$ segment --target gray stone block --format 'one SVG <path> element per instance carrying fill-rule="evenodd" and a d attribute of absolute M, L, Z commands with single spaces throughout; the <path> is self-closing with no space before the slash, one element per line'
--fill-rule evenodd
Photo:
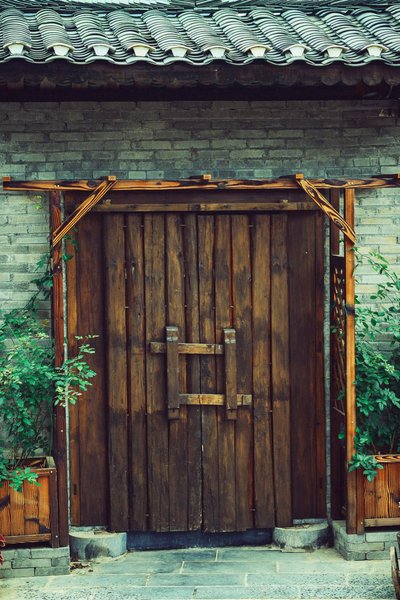
<path fill-rule="evenodd" d="M 36 567 L 34 571 L 35 576 L 49 576 L 64 575 L 68 575 L 70 571 L 69 566 L 59 566 L 57 567 Z"/>
<path fill-rule="evenodd" d="M 388 542 L 397 543 L 397 537 L 398 529 L 394 530 L 386 531 L 367 531 L 365 535 L 367 542 Z"/>
<path fill-rule="evenodd" d="M 53 567 L 64 566 L 69 566 L 71 561 L 69 555 L 68 556 L 64 556 L 53 558 L 51 558 L 51 564 Z"/>
<path fill-rule="evenodd" d="M 33 558 L 17 559 L 12 560 L 12 567 L 15 569 L 39 567 L 51 567 L 51 558 L 39 558 L 31 559 Z"/>
<path fill-rule="evenodd" d="M 34 568 L 9 569 L 5 570 L 4 570 L 0 568 L 0 579 L 12 578 L 21 577 L 33 577 L 35 573 L 35 572 Z"/>
<path fill-rule="evenodd" d="M 276 527 L 273 533 L 273 540 L 279 547 L 289 549 L 316 549 L 327 545 L 329 537 L 329 527 L 327 522 L 324 521 L 320 523 L 307 524 L 284 528 Z"/>
<path fill-rule="evenodd" d="M 388 560 L 389 558 L 389 550 L 383 550 L 381 551 L 375 551 L 367 552 L 366 555 L 366 559 L 369 560 Z"/>
<path fill-rule="evenodd" d="M 61 557 L 69 557 L 70 553 L 69 546 L 57 548 L 53 548 L 49 547 L 39 547 L 31 549 L 31 553 L 33 558 L 52 558 L 50 559 Z"/>
<path fill-rule="evenodd" d="M 104 531 L 96 531 L 74 531 L 70 533 L 70 540 L 71 556 L 75 559 L 92 560 L 101 557 L 118 557 L 127 552 L 127 537 L 126 533 L 111 533 Z"/>

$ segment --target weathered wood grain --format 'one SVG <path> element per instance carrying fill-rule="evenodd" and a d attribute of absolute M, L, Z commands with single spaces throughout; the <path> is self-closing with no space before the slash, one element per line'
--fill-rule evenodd
<path fill-rule="evenodd" d="M 127 310 L 128 345 L 128 391 L 129 459 L 128 471 L 129 479 L 129 522 L 130 530 L 137 531 L 146 531 L 148 518 L 147 471 L 147 438 L 146 409 L 146 349 L 145 326 L 146 310 L 145 306 L 144 255 L 144 230 L 143 217 L 139 215 L 127 215 L 126 226 L 126 265 L 127 271 L 126 286 L 127 294 L 126 298 Z"/>
<path fill-rule="evenodd" d="M 251 292 L 250 222 L 248 215 L 235 215 L 231 217 L 232 227 L 232 248 L 233 326 L 236 332 L 236 338 L 240 359 L 237 363 L 237 385 L 238 393 L 249 394 L 252 390 L 252 346 L 251 309 L 252 305 Z M 238 413 L 236 423 L 235 457 L 236 473 L 236 522 L 237 530 L 244 530 L 254 526 L 253 519 L 253 451 L 252 418 L 250 409 L 243 407 Z"/>
<path fill-rule="evenodd" d="M 110 512 L 109 523 L 112 531 L 126 531 L 129 523 L 128 492 L 128 438 L 127 415 L 128 402 L 127 393 L 127 362 L 126 317 L 125 300 L 126 296 L 125 283 L 125 250 L 124 217 L 120 215 L 108 215 L 104 221 L 105 310 L 107 315 L 106 342 L 107 383 L 108 405 L 108 440 L 109 474 Z"/>
<path fill-rule="evenodd" d="M 185 294 L 182 215 L 165 215 L 166 248 L 167 322 L 170 327 L 167 327 L 167 389 L 169 428 L 169 525 L 171 531 L 186 531 L 188 524 L 188 481 L 187 458 L 187 411 L 186 407 L 179 408 L 179 395 L 180 389 L 186 389 L 186 357 L 178 355 L 178 339 L 184 340 L 186 336 L 185 319 Z M 169 345 L 172 345 L 171 352 L 168 351 Z M 168 337 L 172 338 L 172 342 L 168 342 Z"/>
<path fill-rule="evenodd" d="M 148 351 L 146 357 L 147 431 L 148 472 L 149 528 L 155 531 L 169 531 L 169 462 L 166 396 L 166 373 L 165 356 L 152 354 Z M 146 317 L 146 337 L 147 343 L 152 340 L 163 339 L 165 335 L 166 316 L 165 263 L 165 242 L 164 219 L 163 215 L 145 215 L 144 220 L 145 291 Z"/>
<path fill-rule="evenodd" d="M 255 527 L 263 528 L 273 527 L 275 523 L 275 509 L 272 440 L 271 366 L 271 351 L 270 312 L 271 306 L 270 219 L 270 215 L 258 215 L 252 217 L 252 287 L 253 309 L 252 329 L 253 341 L 253 383 L 254 397 L 253 401 L 254 437 L 254 490 L 255 512 Z"/>
<path fill-rule="evenodd" d="M 198 245 L 197 226 L 197 217 L 192 214 L 183 215 L 183 244 L 185 271 L 185 314 L 186 338 L 189 343 L 198 343 L 200 338 L 199 309 Z M 202 486 L 201 427 L 201 410 L 199 406 L 190 406 L 187 413 L 187 462 L 188 484 L 188 530 L 199 530 L 202 525 Z M 200 370 L 200 360 L 198 356 L 189 356 L 187 360 L 187 392 L 197 392 L 201 391 Z"/>
<path fill-rule="evenodd" d="M 281 527 L 290 526 L 292 522 L 291 458 L 290 396 L 289 333 L 288 290 L 287 235 L 287 218 L 283 215 L 272 216 L 271 232 L 271 345 L 272 379 L 273 427 L 274 477 L 275 492 L 276 524 Z"/>

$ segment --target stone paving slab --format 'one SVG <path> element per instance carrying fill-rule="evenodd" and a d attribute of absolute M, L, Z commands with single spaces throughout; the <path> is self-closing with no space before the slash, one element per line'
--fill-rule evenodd
<path fill-rule="evenodd" d="M 222 549 L 193 549 L 173 551 L 132 552 L 119 559 L 105 559 L 84 569 L 77 569 L 67 576 L 6 580 L 0 589 L 0 597 L 9 600 L 323 600 L 327 599 L 344 600 L 395 600 L 395 595 L 391 580 L 389 561 L 347 562 L 334 549 L 322 550 L 311 553 L 286 553 L 266 548 L 226 548 Z"/>

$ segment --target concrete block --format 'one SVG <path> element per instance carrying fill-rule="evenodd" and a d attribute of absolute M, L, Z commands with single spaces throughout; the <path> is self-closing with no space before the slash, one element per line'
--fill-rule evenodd
<path fill-rule="evenodd" d="M 58 557 L 54 558 L 51 558 L 51 566 L 54 567 L 69 566 L 70 564 L 70 559 L 69 555 L 67 556 Z"/>
<path fill-rule="evenodd" d="M 39 567 L 35 568 L 34 576 L 49 576 L 64 575 L 68 575 L 70 571 L 69 564 L 68 566 L 64 565 L 66 566 L 50 567 Z"/>
<path fill-rule="evenodd" d="M 71 556 L 75 559 L 92 560 L 101 557 L 117 557 L 127 552 L 127 537 L 126 533 L 111 533 L 104 531 L 90 530 L 92 531 L 74 531 L 70 533 L 70 538 Z"/>
<path fill-rule="evenodd" d="M 19 559 L 17 558 L 12 561 L 12 567 L 15 569 L 27 568 L 36 567 L 51 567 L 51 558 L 41 558 L 31 559 L 33 558 Z"/>
<path fill-rule="evenodd" d="M 273 542 L 282 548 L 291 549 L 316 549 L 327 545 L 329 537 L 329 527 L 327 521 L 322 521 L 321 523 L 317 523 L 298 525 L 291 527 L 283 528 L 275 527 L 273 534 Z"/>
<path fill-rule="evenodd" d="M 389 550 L 387 549 L 388 550 L 366 552 L 366 559 L 369 560 L 388 560 L 389 558 Z"/>
<path fill-rule="evenodd" d="M 69 559 L 70 553 L 69 546 L 62 547 L 56 548 L 52 548 L 49 546 L 47 547 L 36 547 L 31 549 L 31 553 L 33 558 L 49 558 L 54 559 L 60 557 L 68 557 Z"/>
<path fill-rule="evenodd" d="M 5 570 L 4 571 L 1 567 L 0 572 L 0 579 L 14 578 L 21 577 L 33 577 L 35 573 L 35 572 L 34 568 L 9 569 Z"/>
<path fill-rule="evenodd" d="M 392 542 L 392 544 L 397 543 L 397 537 L 398 529 L 377 531 L 367 531 L 365 535 L 367 542 Z"/>

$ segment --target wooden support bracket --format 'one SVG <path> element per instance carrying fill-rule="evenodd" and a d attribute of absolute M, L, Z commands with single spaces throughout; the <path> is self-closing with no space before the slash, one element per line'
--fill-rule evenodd
<path fill-rule="evenodd" d="M 353 244 L 355 243 L 355 232 L 353 228 L 311 182 L 305 179 L 302 174 L 296 174 L 294 177 L 298 184 L 313 201 L 328 217 L 344 234 L 349 241 Z"/>
<path fill-rule="evenodd" d="M 108 176 L 105 180 L 100 183 L 95 189 L 74 211 L 52 234 L 52 244 L 53 248 L 59 244 L 65 235 L 69 233 L 73 227 L 75 227 L 85 214 L 87 214 L 114 186 L 116 182 L 116 176 Z"/>

